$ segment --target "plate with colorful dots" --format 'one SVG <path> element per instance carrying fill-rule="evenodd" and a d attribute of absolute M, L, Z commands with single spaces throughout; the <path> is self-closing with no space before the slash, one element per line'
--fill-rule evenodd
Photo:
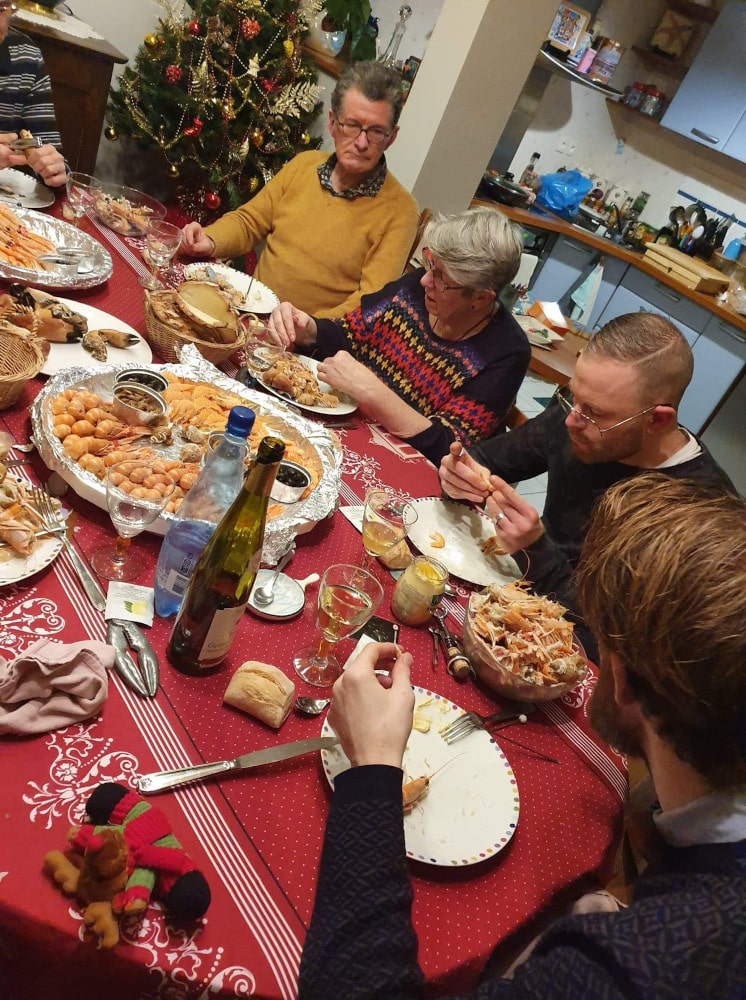
<path fill-rule="evenodd" d="M 519 815 L 519 795 L 517 782 L 509 762 L 489 732 L 478 730 L 451 746 L 446 745 L 441 734 L 464 710 L 449 700 L 424 688 L 415 686 L 414 726 L 404 754 L 405 783 L 429 776 L 431 780 L 427 792 L 404 818 L 406 854 L 410 859 L 437 866 L 456 867 L 472 865 L 493 857 L 508 844 L 517 826 Z M 340 746 L 320 752 L 325 773 L 332 788 L 336 775 L 349 768 L 350 763 Z M 326 719 L 321 730 L 321 736 L 334 735 Z"/>

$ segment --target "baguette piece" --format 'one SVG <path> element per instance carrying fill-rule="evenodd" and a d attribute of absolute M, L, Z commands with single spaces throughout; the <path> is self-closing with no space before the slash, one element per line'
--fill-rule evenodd
<path fill-rule="evenodd" d="M 224 702 L 256 718 L 275 729 L 279 729 L 285 721 L 292 707 L 295 690 L 295 685 L 284 673 L 275 666 L 257 661 L 247 661 L 238 668 L 233 675 L 224 694 Z"/>

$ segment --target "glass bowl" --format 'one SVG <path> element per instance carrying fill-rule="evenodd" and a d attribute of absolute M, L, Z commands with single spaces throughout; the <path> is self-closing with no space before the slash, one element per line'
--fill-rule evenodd
<path fill-rule="evenodd" d="M 91 203 L 89 211 L 102 223 L 119 234 L 132 237 L 141 237 L 145 235 L 149 221 L 165 219 L 166 209 L 163 204 L 145 193 L 126 186 L 95 180 L 91 190 Z"/>
<path fill-rule="evenodd" d="M 574 636 L 572 643 L 574 653 L 581 657 L 582 661 L 567 681 L 553 683 L 533 682 L 510 670 L 511 662 L 507 655 L 501 655 L 499 651 L 500 647 L 493 647 L 474 631 L 473 620 L 475 609 L 475 600 L 488 591 L 483 591 L 482 594 L 472 593 L 468 604 L 463 633 L 463 650 L 470 660 L 478 677 L 490 688 L 503 696 L 519 701 L 547 701 L 557 699 L 577 687 L 585 678 L 587 671 L 586 653 L 580 643 Z"/>

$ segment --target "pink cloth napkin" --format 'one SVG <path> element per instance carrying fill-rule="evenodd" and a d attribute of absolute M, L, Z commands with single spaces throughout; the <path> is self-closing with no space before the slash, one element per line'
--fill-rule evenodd
<path fill-rule="evenodd" d="M 115 651 L 111 646 L 93 640 L 65 645 L 44 638 L 33 645 L 21 656 L 10 662 L 0 656 L 0 735 L 32 735 L 51 731 L 88 718 L 97 713 L 109 694 L 107 670 L 113 666 Z"/>

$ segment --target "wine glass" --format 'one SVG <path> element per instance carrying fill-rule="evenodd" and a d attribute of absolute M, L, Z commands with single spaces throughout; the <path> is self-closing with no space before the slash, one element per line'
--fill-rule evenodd
<path fill-rule="evenodd" d="M 417 521 L 417 514 L 412 504 L 403 496 L 381 488 L 370 488 L 366 494 L 362 525 L 362 538 L 366 556 L 364 564 L 368 570 L 372 567 L 375 558 L 384 555 L 405 538 L 410 528 Z"/>
<path fill-rule="evenodd" d="M 323 575 L 318 594 L 318 626 L 323 634 L 320 643 L 307 646 L 296 653 L 293 660 L 294 668 L 301 678 L 314 686 L 325 687 L 332 685 L 342 672 L 338 659 L 330 651 L 336 642 L 349 636 L 368 621 L 378 608 L 383 598 L 383 590 L 380 584 L 370 573 L 358 566 L 342 564 L 329 566 Z"/>
<path fill-rule="evenodd" d="M 106 492 L 107 508 L 117 533 L 116 545 L 105 545 L 94 552 L 91 561 L 94 570 L 105 579 L 129 582 L 137 578 L 143 569 L 143 561 L 132 557 L 128 551 L 131 539 L 159 517 L 175 489 L 175 482 L 167 473 L 154 470 L 151 464 L 145 461 L 133 459 L 115 463 L 108 468 L 106 478 Z"/>
<path fill-rule="evenodd" d="M 239 319 L 239 323 L 245 335 L 244 353 L 246 366 L 254 378 L 260 376 L 275 364 L 284 352 L 284 347 L 279 341 L 277 336 L 270 328 L 268 324 L 252 313 L 243 313 Z"/>
<path fill-rule="evenodd" d="M 67 202 L 63 209 L 63 216 L 73 222 L 74 226 L 79 227 L 81 219 L 92 200 L 92 190 L 95 180 L 94 176 L 79 172 L 71 172 L 67 174 L 66 185 Z"/>
<path fill-rule="evenodd" d="M 141 285 L 150 290 L 158 289 L 161 285 L 158 279 L 158 272 L 160 268 L 168 264 L 178 251 L 182 237 L 182 231 L 180 227 L 160 220 L 150 220 L 147 225 L 146 236 L 146 248 L 143 255 L 151 267 L 151 275 L 139 279 Z"/>

